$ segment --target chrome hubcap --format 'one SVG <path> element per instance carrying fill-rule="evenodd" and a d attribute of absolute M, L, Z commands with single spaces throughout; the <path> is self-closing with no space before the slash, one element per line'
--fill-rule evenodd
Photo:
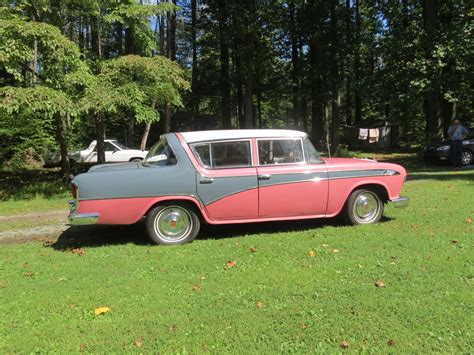
<path fill-rule="evenodd" d="M 154 225 L 155 231 L 162 239 L 171 242 L 177 242 L 183 240 L 191 233 L 192 225 L 192 220 L 188 211 L 178 206 L 171 206 L 165 208 L 156 216 Z"/>
<path fill-rule="evenodd" d="M 471 155 L 470 153 L 465 151 L 465 152 L 462 153 L 462 155 L 461 160 L 463 165 L 468 165 L 470 163 L 471 159 Z"/>
<path fill-rule="evenodd" d="M 361 223 L 369 223 L 373 221 L 377 216 L 379 209 L 379 201 L 375 194 L 371 192 L 364 192 L 359 195 L 356 200 L 354 204 L 353 210 L 355 218 Z"/>

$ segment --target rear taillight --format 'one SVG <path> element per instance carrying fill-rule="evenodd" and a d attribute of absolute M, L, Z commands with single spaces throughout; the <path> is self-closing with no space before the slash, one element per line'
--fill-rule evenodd
<path fill-rule="evenodd" d="M 77 186 L 73 183 L 71 183 L 71 193 L 74 199 L 77 199 Z"/>

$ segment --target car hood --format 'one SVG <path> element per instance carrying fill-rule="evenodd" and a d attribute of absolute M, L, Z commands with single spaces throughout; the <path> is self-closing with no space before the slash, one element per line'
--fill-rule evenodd
<path fill-rule="evenodd" d="M 328 171 L 341 170 L 345 171 L 348 170 L 363 170 L 386 169 L 390 169 L 398 171 L 401 174 L 406 175 L 406 171 L 405 168 L 397 164 L 390 163 L 386 162 L 377 162 L 376 160 L 370 159 L 346 158 L 324 158 L 327 165 Z"/>
<path fill-rule="evenodd" d="M 87 171 L 90 173 L 103 172 L 114 171 L 125 170 L 129 170 L 143 168 L 143 166 L 141 162 L 132 162 L 128 163 L 124 163 L 104 164 L 96 165 L 92 167 Z"/>

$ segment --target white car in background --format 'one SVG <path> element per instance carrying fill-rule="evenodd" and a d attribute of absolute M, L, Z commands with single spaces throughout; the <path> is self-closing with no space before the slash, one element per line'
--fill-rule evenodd
<path fill-rule="evenodd" d="M 105 157 L 106 163 L 135 162 L 140 162 L 144 159 L 148 152 L 149 151 L 144 151 L 135 149 L 131 149 L 114 139 L 107 139 L 104 141 L 105 147 Z M 88 148 L 83 150 L 71 152 L 69 155 L 71 164 L 97 164 L 97 151 L 96 147 L 97 143 L 95 139 L 90 144 Z M 44 160 L 44 167 L 53 167 L 60 166 L 61 160 L 60 152 L 48 152 L 43 156 Z"/>

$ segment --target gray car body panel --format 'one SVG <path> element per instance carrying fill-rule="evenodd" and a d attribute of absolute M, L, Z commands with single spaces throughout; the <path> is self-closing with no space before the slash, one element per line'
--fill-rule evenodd
<path fill-rule="evenodd" d="M 154 197 L 168 195 L 183 195 L 196 196 L 196 173 L 194 167 L 175 134 L 166 134 L 164 136 L 171 146 L 176 156 L 177 164 L 166 166 L 145 166 L 139 163 L 119 164 L 110 164 L 99 166 L 92 168 L 90 172 L 76 176 L 73 181 L 78 186 L 79 192 L 79 200 L 91 200 L 121 198 Z"/>

